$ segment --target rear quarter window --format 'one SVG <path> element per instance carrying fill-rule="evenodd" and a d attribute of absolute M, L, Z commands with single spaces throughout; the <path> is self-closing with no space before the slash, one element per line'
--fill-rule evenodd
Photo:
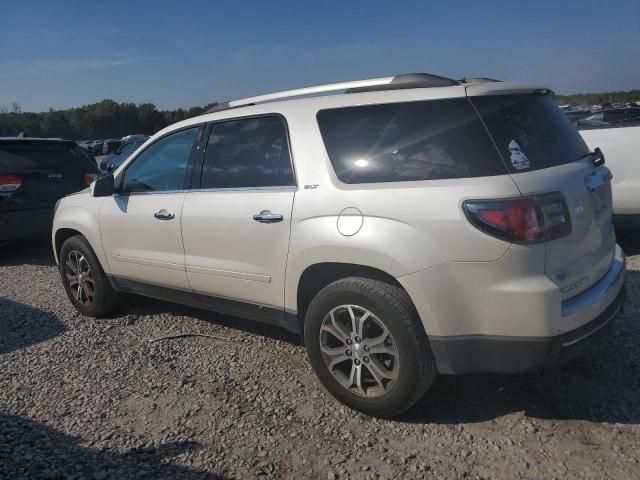
<path fill-rule="evenodd" d="M 557 166 L 575 161 L 589 152 L 588 148 L 574 126 L 550 96 L 527 94 L 525 95 L 494 95 L 471 97 L 495 142 L 509 169 L 513 173 L 532 171 Z"/>
<path fill-rule="evenodd" d="M 332 165 L 339 180 L 348 184 L 448 179 L 502 175 L 507 171 L 480 120 L 467 98 L 449 99 L 372 105 L 322 110 L 317 115 L 320 131 Z"/>

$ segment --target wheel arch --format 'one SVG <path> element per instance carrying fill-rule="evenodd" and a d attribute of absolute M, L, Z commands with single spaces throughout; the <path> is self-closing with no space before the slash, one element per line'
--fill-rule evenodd
<path fill-rule="evenodd" d="M 99 225 L 95 216 L 85 209 L 77 206 L 69 206 L 64 208 L 60 208 L 56 213 L 52 234 L 52 245 L 56 262 L 60 261 L 59 256 L 60 250 L 65 240 L 75 235 L 80 235 L 84 237 L 93 250 L 101 266 L 106 273 L 110 273 L 109 265 L 102 247 Z"/>
<path fill-rule="evenodd" d="M 297 309 L 297 315 L 301 333 L 304 331 L 304 321 L 306 313 L 310 303 L 320 290 L 331 283 L 343 278 L 352 277 L 359 277 L 382 281 L 398 287 L 405 291 L 401 284 L 391 275 L 383 270 L 366 265 L 352 263 L 330 262 L 320 262 L 307 266 L 301 274 L 297 283 L 296 301 Z"/>
<path fill-rule="evenodd" d="M 60 261 L 60 253 L 62 246 L 67 239 L 79 235 L 85 237 L 81 232 L 75 229 L 71 228 L 58 228 L 54 233 L 54 253 L 57 263 L 61 262 Z"/>

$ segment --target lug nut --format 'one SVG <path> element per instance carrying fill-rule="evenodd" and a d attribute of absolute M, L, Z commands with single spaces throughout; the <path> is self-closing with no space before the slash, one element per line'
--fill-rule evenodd
<path fill-rule="evenodd" d="M 368 363 L 369 361 L 369 357 L 365 356 L 363 359 L 364 363 Z"/>
<path fill-rule="evenodd" d="M 352 354 L 351 350 L 346 350 L 345 354 L 348 356 L 351 356 Z"/>
<path fill-rule="evenodd" d="M 360 343 L 361 340 L 360 337 L 356 336 L 355 338 L 355 342 L 358 343 Z"/>
<path fill-rule="evenodd" d="M 347 345 L 351 345 L 352 344 L 352 340 L 351 339 L 347 339 L 346 342 Z"/>
<path fill-rule="evenodd" d="M 357 359 L 355 359 L 354 362 L 356 366 L 359 366 L 360 365 L 360 361 Z"/>
<path fill-rule="evenodd" d="M 367 352 L 371 351 L 370 350 L 369 346 L 367 345 L 364 346 L 364 351 Z"/>

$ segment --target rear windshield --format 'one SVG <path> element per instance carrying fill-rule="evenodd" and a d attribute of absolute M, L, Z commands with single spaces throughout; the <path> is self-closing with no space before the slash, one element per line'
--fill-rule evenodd
<path fill-rule="evenodd" d="M 526 94 L 528 95 L 498 95 L 471 97 L 471 100 L 478 110 L 512 173 L 531 171 L 552 167 L 576 161 L 588 152 L 587 146 L 571 122 L 559 108 L 551 97 L 547 96 Z"/>
<path fill-rule="evenodd" d="M 0 142 L 0 173 L 15 173 L 35 171 L 68 172 L 76 172 L 84 174 L 95 172 L 95 168 L 90 160 L 75 143 L 49 142 L 39 142 L 18 141 L 16 142 Z"/>
<path fill-rule="evenodd" d="M 508 173 L 505 167 L 481 122 L 467 98 L 450 99 L 362 106 L 323 110 L 318 113 L 317 118 L 324 143 L 337 177 L 344 183 L 354 184 L 361 183 L 448 179 L 502 175 Z"/>

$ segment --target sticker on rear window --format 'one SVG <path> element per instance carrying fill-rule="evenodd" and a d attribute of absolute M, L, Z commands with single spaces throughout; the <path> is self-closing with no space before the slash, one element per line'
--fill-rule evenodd
<path fill-rule="evenodd" d="M 513 166 L 516 170 L 521 170 L 525 169 L 530 168 L 530 163 L 526 155 L 521 149 L 519 145 L 515 140 L 511 140 L 508 145 L 510 153 L 511 162 Z"/>

